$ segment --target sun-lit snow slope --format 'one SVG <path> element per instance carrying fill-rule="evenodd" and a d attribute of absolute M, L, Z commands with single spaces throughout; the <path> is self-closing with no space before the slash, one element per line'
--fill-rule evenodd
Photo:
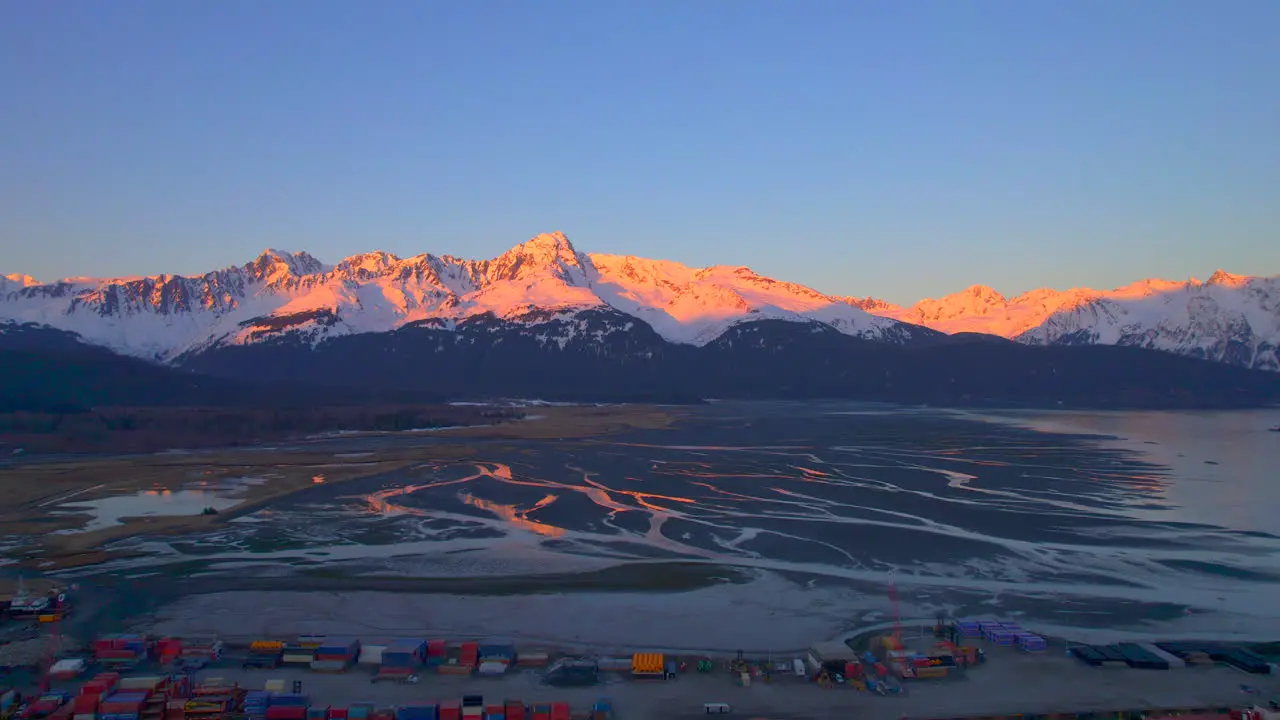
<path fill-rule="evenodd" d="M 488 313 L 510 322 L 534 322 L 606 305 L 647 321 L 669 341 L 703 345 L 737 321 L 769 318 L 820 321 L 846 333 L 874 339 L 901 341 L 922 330 L 869 314 L 843 301 L 798 285 L 774 281 L 739 266 L 695 269 L 671 262 L 579 253 L 562 233 L 542 234 L 491 260 L 478 261 L 427 254 L 403 259 L 382 251 L 360 254 L 328 267 L 308 254 L 269 250 L 249 264 L 191 277 L 169 275 L 108 279 L 76 278 L 45 285 L 9 278 L 0 289 L 0 320 L 38 323 L 80 334 L 85 340 L 144 357 L 169 359 L 188 351 L 224 344 L 255 343 L 283 337 L 313 342 L 337 335 L 389 331 L 417 321 L 448 328 L 463 319 Z"/>
<path fill-rule="evenodd" d="M 1279 370 L 1274 349 L 1280 344 L 1280 279 L 1232 275 L 1219 269 L 1207 282 L 1148 279 L 1108 291 L 1078 288 L 1061 291 L 1046 288 L 1034 290 L 1010 299 L 988 287 L 978 285 L 939 299 L 924 299 L 908 309 L 873 299 L 850 300 L 874 314 L 924 326 L 947 333 L 970 332 L 994 334 L 1030 344 L 1120 344 L 1141 346 L 1262 369 Z"/>
<path fill-rule="evenodd" d="M 716 266 L 698 269 L 675 262 L 605 254 L 591 254 L 590 259 L 596 271 L 592 289 L 607 303 L 617 309 L 645 320 L 660 334 L 672 341 L 702 345 L 714 339 L 735 323 L 747 319 L 818 320 L 848 334 L 874 339 L 886 339 L 889 334 L 909 331 L 890 319 L 874 316 L 840 298 L 825 295 L 804 286 L 763 277 L 744 266 Z"/>
<path fill-rule="evenodd" d="M 0 293 L 5 293 L 10 291 L 41 284 L 38 280 L 28 275 L 18 274 L 0 275 Z"/>
<path fill-rule="evenodd" d="M 1038 326 L 1019 335 L 1016 339 L 1029 344 L 1082 343 L 1130 345 L 1173 352 L 1260 369 L 1280 370 L 1277 348 L 1280 343 L 1280 278 L 1244 277 L 1217 271 L 1206 284 L 1194 280 L 1152 288 L 1144 284 L 1132 285 L 1079 305 L 1056 312 Z"/>

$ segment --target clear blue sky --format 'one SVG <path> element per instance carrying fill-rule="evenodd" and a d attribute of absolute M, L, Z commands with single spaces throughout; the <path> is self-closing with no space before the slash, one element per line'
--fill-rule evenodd
<path fill-rule="evenodd" d="M 1113 286 L 1146 276 L 1206 276 L 1218 267 L 1250 274 L 1280 274 L 1280 3 L 1267 0 L 844 0 L 424 1 L 416 0 L 11 2 L 0 3 L 0 269 L 49 279 L 77 274 L 194 273 L 248 261 L 266 246 L 308 250 L 327 261 L 373 249 L 489 257 L 541 231 L 564 230 L 581 250 L 672 258 L 691 264 L 734 263 L 833 293 L 881 296 L 901 303 L 983 282 L 1009 294 L 1040 286 Z"/>

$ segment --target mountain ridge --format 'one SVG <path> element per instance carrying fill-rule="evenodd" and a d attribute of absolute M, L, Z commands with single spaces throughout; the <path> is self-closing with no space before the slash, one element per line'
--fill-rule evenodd
<path fill-rule="evenodd" d="M 383 250 L 353 255 L 330 267 L 305 252 L 266 251 L 251 262 L 195 276 L 164 275 L 100 280 L 81 278 L 11 289 L 0 295 L 0 319 L 21 323 L 35 323 L 76 333 L 89 341 L 128 354 L 166 361 L 190 352 L 224 345 L 260 342 L 287 334 L 317 342 L 339 335 L 389 331 L 414 323 L 437 323 L 444 327 L 488 313 L 515 320 L 535 310 L 570 312 L 609 306 L 646 321 L 669 341 L 696 345 L 708 343 L 734 323 L 747 319 L 776 318 L 823 322 L 851 335 L 893 341 L 933 332 L 868 313 L 841 300 L 798 285 L 776 281 L 739 266 L 688 267 L 678 262 L 579 252 L 562 232 L 541 234 L 491 259 L 471 260 L 427 253 L 404 259 Z"/>
<path fill-rule="evenodd" d="M 1112 290 L 1039 288 L 1010 298 L 983 284 L 904 308 L 872 297 L 828 295 L 802 285 L 762 276 L 745 266 L 723 265 L 695 268 L 678 262 L 625 255 L 580 252 L 562 232 L 540 234 L 491 259 L 473 260 L 425 252 L 405 259 L 381 249 L 353 255 L 329 266 L 308 253 L 268 248 L 248 263 L 193 276 L 163 274 L 117 278 L 71 278 L 44 284 L 27 275 L 10 275 L 0 279 L 0 322 L 36 324 L 76 333 L 86 341 L 129 355 L 167 362 L 222 347 L 288 340 L 317 345 L 335 337 L 421 326 L 452 330 L 469 319 L 491 316 L 506 323 L 537 324 L 542 318 L 607 308 L 644 322 L 668 342 L 699 347 L 711 343 L 739 323 L 772 319 L 824 325 L 852 337 L 898 344 L 930 340 L 939 334 L 978 333 L 1003 337 L 1027 345 L 1111 344 L 1133 346 L 1265 370 L 1280 370 L 1280 278 L 1253 277 L 1216 270 L 1207 281 L 1144 279 Z"/>

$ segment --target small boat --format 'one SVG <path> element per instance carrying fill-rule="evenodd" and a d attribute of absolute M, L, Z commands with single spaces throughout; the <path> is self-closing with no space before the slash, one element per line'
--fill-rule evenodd
<path fill-rule="evenodd" d="M 1269 428 L 1270 431 L 1275 432 L 1280 432 L 1280 425 L 1276 425 Z"/>

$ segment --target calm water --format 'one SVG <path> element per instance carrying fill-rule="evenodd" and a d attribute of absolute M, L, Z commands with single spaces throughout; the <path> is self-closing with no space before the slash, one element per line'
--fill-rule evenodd
<path fill-rule="evenodd" d="M 697 409 L 675 429 L 572 442 L 493 443 L 478 462 L 423 465 L 408 471 L 337 486 L 320 486 L 200 538 L 126 541 L 123 546 L 150 554 L 110 568 L 115 573 L 199 558 L 210 572 L 241 572 L 248 561 L 274 573 L 296 565 L 333 564 L 419 575 L 545 572 L 599 563 L 674 558 L 739 565 L 780 575 L 812 591 L 815 602 L 850 604 L 850 613 L 888 609 L 884 587 L 893 578 L 905 613 L 1014 614 L 1042 627 L 1157 628 L 1178 633 L 1280 631 L 1280 495 L 1273 470 L 1280 464 L 1279 412 L 1175 413 L 975 413 L 890 409 L 847 404 L 724 403 Z M 365 440 L 335 440 L 334 455 L 377 450 Z"/>

